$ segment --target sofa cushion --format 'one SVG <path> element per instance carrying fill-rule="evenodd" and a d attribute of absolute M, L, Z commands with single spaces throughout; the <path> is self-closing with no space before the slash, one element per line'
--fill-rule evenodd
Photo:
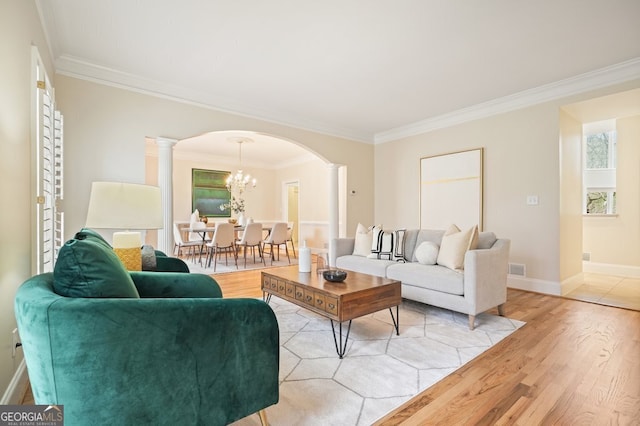
<path fill-rule="evenodd" d="M 113 250 L 92 238 L 73 239 L 65 243 L 60 250 L 54 269 L 54 280 L 53 284 L 54 290 L 57 294 L 68 297 L 134 298 L 139 298 L 138 293 L 130 275 Z"/>
<path fill-rule="evenodd" d="M 105 240 L 103 236 L 94 230 L 89 228 L 83 228 L 75 234 L 74 238 L 82 240 L 87 239 L 103 244 L 106 248 L 112 249 L 112 246 Z"/>
<path fill-rule="evenodd" d="M 356 256 L 362 256 L 366 257 L 371 253 L 372 239 L 372 232 L 371 228 L 367 228 L 358 222 L 355 236 L 354 249 L 352 254 Z"/>
<path fill-rule="evenodd" d="M 389 265 L 393 265 L 398 263 L 392 260 L 376 259 L 372 259 L 364 257 L 351 255 L 344 255 L 346 256 L 341 256 L 336 259 L 336 268 L 344 269 L 376 276 L 385 277 L 386 270 Z"/>
<path fill-rule="evenodd" d="M 415 253 L 417 260 L 420 264 L 427 265 L 434 265 L 437 263 L 437 259 L 439 250 L 439 246 L 435 243 L 430 241 L 426 241 L 422 243 L 416 248 Z"/>
<path fill-rule="evenodd" d="M 439 265 L 424 265 L 417 263 L 395 263 L 387 268 L 386 273 L 388 278 L 401 281 L 403 285 L 409 285 L 455 295 L 464 295 L 464 274 Z"/>
<path fill-rule="evenodd" d="M 437 259 L 437 264 L 453 269 L 463 269 L 464 265 L 464 258 L 467 250 L 476 248 L 478 243 L 477 226 L 472 227 L 465 231 L 462 231 L 456 226 L 452 224 L 443 237 Z"/>
<path fill-rule="evenodd" d="M 497 240 L 497 239 L 496 235 L 492 232 L 480 232 L 478 235 L 478 242 L 477 249 L 490 249 L 494 244 Z"/>
<path fill-rule="evenodd" d="M 415 238 L 415 243 L 412 248 L 410 244 L 411 239 L 411 234 L 409 231 L 407 234 L 405 248 L 405 256 L 412 262 L 419 262 L 415 256 L 415 248 L 419 247 L 422 242 L 426 241 L 430 241 L 440 246 L 445 230 L 440 230 L 420 229 Z"/>

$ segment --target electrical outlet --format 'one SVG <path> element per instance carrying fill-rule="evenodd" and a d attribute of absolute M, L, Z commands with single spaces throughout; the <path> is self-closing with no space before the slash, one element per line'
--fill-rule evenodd
<path fill-rule="evenodd" d="M 17 327 L 12 332 L 12 358 L 15 358 L 18 345 L 20 342 L 20 340 Z"/>
<path fill-rule="evenodd" d="M 527 205 L 538 205 L 539 203 L 538 196 L 536 195 L 528 195 L 526 201 Z"/>

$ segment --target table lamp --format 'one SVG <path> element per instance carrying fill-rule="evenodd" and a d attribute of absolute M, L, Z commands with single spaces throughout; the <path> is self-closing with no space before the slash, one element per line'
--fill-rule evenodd
<path fill-rule="evenodd" d="M 141 251 L 142 239 L 140 230 L 157 229 L 163 228 L 161 193 L 160 188 L 153 186 L 129 183 L 111 182 L 93 182 L 92 185 L 86 224 L 88 228 L 109 229 L 115 229 L 120 230 L 113 233 L 113 240 L 112 244 L 115 252 L 128 270 L 141 270 L 142 266 Z"/>

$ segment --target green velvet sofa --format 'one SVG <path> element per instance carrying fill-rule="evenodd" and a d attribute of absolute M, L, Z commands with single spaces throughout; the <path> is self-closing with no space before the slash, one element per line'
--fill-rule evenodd
<path fill-rule="evenodd" d="M 163 251 L 155 250 L 156 271 L 161 272 L 178 272 L 189 273 L 190 271 L 187 264 L 181 259 L 175 257 L 171 257 L 167 256 Z"/>
<path fill-rule="evenodd" d="M 34 399 L 37 404 L 63 405 L 65 425 L 223 425 L 260 411 L 260 420 L 266 422 L 265 408 L 278 402 L 279 340 L 278 326 L 274 313 L 266 303 L 256 299 L 224 299 L 216 281 L 207 275 L 172 272 L 129 272 L 117 266 L 119 261 L 106 245 L 78 235 L 61 249 L 54 272 L 34 276 L 20 286 L 15 299 L 15 311 Z"/>

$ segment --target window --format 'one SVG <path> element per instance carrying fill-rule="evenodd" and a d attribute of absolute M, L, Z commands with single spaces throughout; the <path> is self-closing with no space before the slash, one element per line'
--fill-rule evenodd
<path fill-rule="evenodd" d="M 616 178 L 617 146 L 615 120 L 600 121 L 583 125 L 584 145 L 583 177 L 584 193 L 584 202 L 583 213 L 590 215 L 611 215 L 616 214 Z"/>

